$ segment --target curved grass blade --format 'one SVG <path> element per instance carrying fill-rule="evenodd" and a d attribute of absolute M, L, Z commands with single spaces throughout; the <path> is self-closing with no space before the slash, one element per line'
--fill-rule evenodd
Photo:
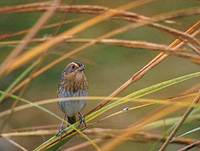
<path fill-rule="evenodd" d="M 195 72 L 197 73 L 194 73 L 183 76 L 170 80 L 156 84 L 152 86 L 142 89 L 132 93 L 121 99 L 119 99 L 119 100 L 109 104 L 106 106 L 97 111 L 92 113 L 93 114 L 88 115 L 87 117 L 89 121 L 92 120 L 98 116 L 111 109 L 117 106 L 125 103 L 129 101 L 129 97 L 130 98 L 136 99 L 147 95 L 158 91 L 170 86 L 174 85 L 179 83 L 193 78 L 200 77 L 200 72 Z"/>
<path fill-rule="evenodd" d="M 18 97 L 18 96 L 6 93 L 5 92 L 0 90 L 0 94 L 5 95 L 9 95 L 9 97 L 14 98 L 12 99 L 18 100 L 25 103 L 30 104 L 35 107 L 41 110 L 42 111 L 43 111 L 56 118 L 61 121 L 66 122 L 64 123 L 68 124 L 67 122 L 52 112 L 45 108 L 36 104 L 37 103 L 33 103 L 25 99 Z M 70 129 L 74 130 L 79 133 L 82 135 L 80 136 L 82 136 L 92 144 L 96 150 L 99 150 L 99 148 L 88 136 L 83 133 L 78 129 L 77 130 L 78 124 L 77 122 L 76 124 L 70 125 L 67 129 L 69 128 Z M 53 136 L 59 139 L 60 141 L 60 136 Z"/>
<path fill-rule="evenodd" d="M 100 109 L 90 114 L 85 118 L 86 122 L 92 121 L 93 120 L 104 113 L 111 109 L 127 102 L 130 101 L 130 98 L 134 99 L 139 98 L 144 96 L 158 91 L 168 87 L 185 81 L 194 78 L 200 77 L 200 72 L 195 72 L 197 73 L 194 73 L 183 76 L 157 84 L 154 85 L 137 91 L 130 94 L 125 97 L 107 105 Z M 57 148 L 58 142 L 55 136 L 54 136 L 36 148 L 35 151 L 46 150 L 55 150 L 53 149 Z M 74 135 L 73 128 L 72 130 L 69 126 L 68 133 L 67 135 L 67 133 L 63 136 L 65 137 L 63 142 L 61 141 L 60 140 L 59 145 L 62 144 L 64 144 L 65 139 L 67 139 L 73 135 Z M 71 135 L 68 135 L 69 134 Z"/>
<path fill-rule="evenodd" d="M 30 65 L 27 69 L 26 67 L 26 70 L 19 75 L 15 80 L 15 82 L 14 80 L 12 84 L 11 82 L 11 84 L 5 91 L 5 93 L 0 96 L 0 104 L 6 96 L 6 93 L 10 92 L 10 90 L 20 82 L 23 78 L 27 76 L 32 69 L 39 63 L 40 59 Z"/>
<path fill-rule="evenodd" d="M 200 127 L 193 129 L 189 131 L 178 136 L 176 137 L 182 137 L 189 134 L 199 131 L 200 131 Z M 197 116 L 199 117 L 200 117 L 200 115 Z M 194 115 L 196 116 L 198 115 Z"/>
<path fill-rule="evenodd" d="M 150 130 L 162 127 L 163 126 L 171 126 L 178 122 L 181 118 L 181 116 L 179 117 L 174 117 L 165 119 L 165 121 L 161 120 L 154 122 L 145 126 L 146 131 L 147 130 Z M 187 119 L 185 123 L 188 123 L 195 120 L 199 120 L 200 119 L 200 115 L 198 113 L 197 115 L 193 115 Z"/>

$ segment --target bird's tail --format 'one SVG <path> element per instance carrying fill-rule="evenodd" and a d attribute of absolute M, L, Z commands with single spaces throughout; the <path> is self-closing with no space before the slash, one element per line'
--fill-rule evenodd
<path fill-rule="evenodd" d="M 72 116 L 72 117 L 67 116 L 68 121 L 70 124 L 74 124 L 76 121 L 76 116 Z"/>

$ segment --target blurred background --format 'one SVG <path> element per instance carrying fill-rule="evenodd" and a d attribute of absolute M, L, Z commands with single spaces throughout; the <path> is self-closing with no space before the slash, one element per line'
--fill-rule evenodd
<path fill-rule="evenodd" d="M 146 49 L 135 48 L 128 48 L 111 45 L 100 44 L 96 44 L 69 58 L 68 58 L 46 72 L 34 79 L 22 90 L 15 93 L 28 100 L 34 102 L 46 99 L 56 98 L 57 94 L 58 81 L 65 66 L 70 62 L 76 60 L 86 64 L 86 73 L 89 84 L 89 96 L 107 96 L 125 82 L 135 73 L 145 65 L 160 52 L 150 51 Z M 126 89 L 120 96 L 124 96 L 132 92 L 163 81 L 187 74 L 199 71 L 199 65 L 186 59 L 174 56 L 170 56 L 164 61 L 149 72 L 143 78 Z M 59 125 L 60 121 L 41 111 L 35 108 L 31 108 L 14 113 L 11 117 L 7 116 L 2 117 L 0 121 L 1 126 L 8 119 L 1 132 L 7 132 L 22 128 L 52 125 Z M 143 6 L 128 10 L 142 15 L 151 17 L 162 14 L 179 10 L 200 7 L 200 1 L 196 0 L 157 0 Z M 36 23 L 43 12 L 35 11 L 36 12 L 0 14 L 0 35 L 18 32 L 32 27 Z M 70 29 L 75 26 L 95 16 L 95 15 L 83 13 L 64 13 L 58 12 L 45 24 L 62 23 L 59 27 L 41 30 L 34 38 L 49 38 Z M 130 40 L 138 40 L 168 45 L 177 38 L 172 35 L 149 26 L 143 26 L 132 30 L 128 31 L 111 38 Z M 154 110 L 158 106 L 150 106 L 152 107 L 143 108 L 139 110 L 135 110 L 112 117 L 107 119 L 103 122 L 96 123 L 91 127 L 112 128 L 125 128 Z M 130 22 L 119 19 L 108 19 L 76 35 L 79 38 L 95 38 L 115 29 L 128 25 Z M 73 42 L 69 43 L 63 42 L 50 50 L 42 56 L 42 60 L 33 71 L 45 66 L 52 61 L 84 44 L 83 43 Z M 171 87 L 154 94 L 146 96 L 147 98 L 162 99 L 174 96 L 190 88 L 199 82 L 199 79 L 193 79 Z M 133 0 L 106 0 L 96 1 L 82 0 L 69 1 L 63 0 L 62 5 L 97 5 L 111 8 L 115 8 L 127 3 L 127 4 Z M 183 31 L 189 28 L 199 20 L 200 15 L 192 15 L 194 16 L 183 17 L 165 22 L 160 22 L 165 25 Z M 13 139 L 23 146 L 32 150 L 51 136 L 30 136 L 28 137 L 14 137 Z M 126 151 L 155 149 L 156 142 L 152 148 L 152 142 L 142 143 L 132 142 L 128 141 L 115 150 L 125 149 Z M 5 90 L 18 76 L 27 67 L 31 64 L 27 64 L 8 75 L 0 79 L 0 89 Z M 10 6 L 40 2 L 46 2 L 39 0 L 0 0 L 0 8 Z M 0 62 L 2 63 L 7 55 L 18 45 L 15 44 L 7 44 L 5 45 L 0 43 Z M 1 103 L 0 112 L 10 109 L 13 104 L 12 98 L 7 98 Z M 0 141 L 0 150 L 17 150 L 15 146 L 10 145 L 7 141 L 1 138 Z M 63 116 L 56 103 L 43 106 L 62 117 Z M 75 136 L 70 142 L 64 146 L 68 147 L 85 140 L 79 136 Z M 84 113 L 90 110 L 100 102 L 98 99 L 93 101 L 89 101 Z M 102 116 L 121 110 L 125 107 L 131 107 L 138 103 L 130 103 L 114 109 Z M 21 40 L 24 35 L 1 40 L 0 42 L 4 42 Z M 196 122 L 183 126 L 182 131 L 197 126 L 200 122 Z M 28 44 L 24 51 L 28 50 L 39 44 L 38 42 Z M 171 144 L 168 150 L 175 150 L 181 146 Z M 191 136 L 198 139 L 199 134 L 197 133 Z M 84 150 L 93 150 L 93 148 L 88 148 Z M 70 21 L 66 24 L 63 24 L 64 21 Z M 17 105 L 24 104 L 19 101 Z M 181 111 L 175 115 L 181 114 Z M 190 51 L 190 48 L 186 48 Z"/>

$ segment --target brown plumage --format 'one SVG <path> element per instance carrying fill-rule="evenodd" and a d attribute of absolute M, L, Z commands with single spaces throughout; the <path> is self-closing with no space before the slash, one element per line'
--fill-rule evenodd
<path fill-rule="evenodd" d="M 58 97 L 61 98 L 71 97 L 86 96 L 88 95 L 88 83 L 86 77 L 84 73 L 85 66 L 79 62 L 73 62 L 69 64 L 68 64 L 62 73 L 61 78 L 58 89 Z M 67 118 L 69 123 L 72 124 L 76 122 L 76 115 L 79 115 L 80 121 L 83 118 L 81 113 L 80 113 L 82 109 L 86 106 L 86 101 L 84 100 L 76 99 L 78 100 L 59 101 L 59 103 L 58 103 L 60 108 L 63 112 Z M 62 129 L 63 127 L 63 123 L 61 128 Z"/>

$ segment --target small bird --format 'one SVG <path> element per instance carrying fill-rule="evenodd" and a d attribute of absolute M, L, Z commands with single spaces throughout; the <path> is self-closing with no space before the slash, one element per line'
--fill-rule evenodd
<path fill-rule="evenodd" d="M 85 65 L 77 61 L 75 62 L 76 61 L 72 62 L 67 65 L 62 73 L 58 88 L 58 98 L 76 97 L 83 96 L 87 96 L 88 94 L 88 83 L 86 77 L 84 73 L 85 67 Z M 64 101 L 63 99 L 59 101 L 58 104 L 61 110 L 64 114 L 64 120 L 68 119 L 67 120 L 69 124 L 74 124 L 76 121 L 76 116 L 78 115 L 81 124 L 85 124 L 85 122 L 82 114 L 81 113 L 82 109 L 86 106 L 86 100 L 79 100 L 81 99 L 74 100 L 70 100 Z M 59 130 L 60 131 L 62 131 L 64 129 L 63 122 L 62 123 Z"/>

